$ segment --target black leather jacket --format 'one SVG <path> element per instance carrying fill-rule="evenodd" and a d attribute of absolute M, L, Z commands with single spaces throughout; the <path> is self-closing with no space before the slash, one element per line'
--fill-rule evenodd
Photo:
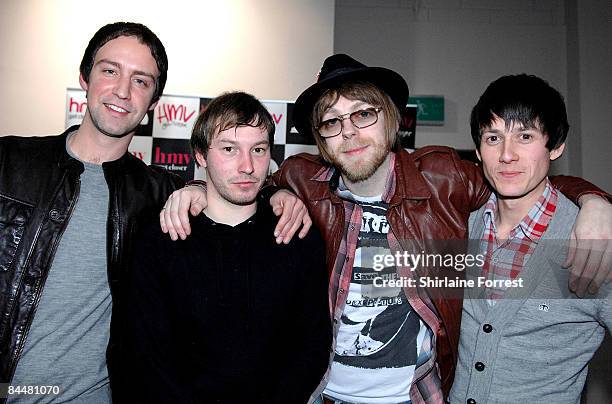
<path fill-rule="evenodd" d="M 42 137 L 0 137 L 0 383 L 10 383 L 21 354 L 55 253 L 79 195 L 80 175 L 84 169 L 83 164 L 67 154 L 65 146 L 67 134 L 79 128 L 75 126 L 58 136 Z M 119 160 L 102 164 L 109 191 L 109 208 L 107 226 L 107 240 L 108 278 L 113 301 L 113 311 L 110 342 L 107 351 L 109 374 L 113 382 L 113 353 L 119 344 L 121 323 L 118 318 L 121 308 L 122 284 L 131 238 L 140 219 L 146 216 L 150 219 L 157 213 L 173 190 L 184 185 L 180 178 L 161 169 L 150 167 L 127 152 Z"/>

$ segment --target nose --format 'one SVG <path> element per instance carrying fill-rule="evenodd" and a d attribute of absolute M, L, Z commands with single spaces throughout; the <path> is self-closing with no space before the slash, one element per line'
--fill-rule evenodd
<path fill-rule="evenodd" d="M 114 94 L 119 98 L 124 99 L 128 99 L 130 96 L 130 90 L 131 80 L 129 77 L 125 76 L 120 76 L 122 77 L 119 77 L 114 88 Z"/>
<path fill-rule="evenodd" d="M 343 138 L 348 139 L 355 135 L 356 129 L 353 123 L 349 118 L 348 115 L 341 120 L 342 130 L 342 134 Z"/>
<path fill-rule="evenodd" d="M 239 172 L 247 174 L 251 174 L 254 172 L 253 159 L 252 155 L 251 155 L 250 151 L 246 150 L 248 151 L 242 151 L 240 155 L 239 170 Z"/>
<path fill-rule="evenodd" d="M 512 140 L 508 139 L 502 143 L 501 154 L 500 152 L 499 161 L 505 163 L 510 163 L 514 161 L 518 160 L 518 156 L 514 149 L 515 146 Z"/>

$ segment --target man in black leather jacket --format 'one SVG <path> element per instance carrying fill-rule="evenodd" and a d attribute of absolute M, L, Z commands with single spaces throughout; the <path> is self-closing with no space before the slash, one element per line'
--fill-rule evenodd
<path fill-rule="evenodd" d="M 165 86 L 168 62 L 163 44 L 148 28 L 140 24 L 122 22 L 104 26 L 94 35 L 85 51 L 80 68 L 80 84 L 87 93 L 88 108 L 81 125 L 72 127 L 59 136 L 41 137 L 1 137 L 0 143 L 0 383 L 38 385 L 45 384 L 58 385 L 63 399 L 77 398 L 89 402 L 110 402 L 108 374 L 113 375 L 113 354 L 120 342 L 122 281 L 129 244 L 141 217 L 160 210 L 170 193 L 184 184 L 180 178 L 163 170 L 148 166 L 128 152 L 128 145 L 145 114 L 154 108 Z M 91 188 L 83 179 L 89 167 L 103 180 Z M 88 202 L 102 212 L 85 212 L 80 222 L 76 217 L 80 206 Z M 96 355 L 91 338 L 93 333 L 102 335 L 102 343 Z M 95 268 L 107 269 L 92 275 L 85 273 L 85 282 L 81 272 Z M 96 318 L 90 325 L 84 320 L 70 324 L 76 316 L 83 319 Z M 42 369 L 48 377 L 45 381 L 38 378 L 37 367 Z M 97 225 L 90 220 L 90 216 L 102 218 Z M 101 245 L 91 242 L 96 236 L 101 236 Z M 104 281 L 95 285 L 95 276 Z M 109 359 L 107 371 L 104 349 Z M 50 305 L 54 312 L 44 314 Z M 95 305 L 92 296 L 101 299 Z M 98 191 L 108 199 L 98 198 Z M 109 337 L 111 311 L 113 320 Z"/>

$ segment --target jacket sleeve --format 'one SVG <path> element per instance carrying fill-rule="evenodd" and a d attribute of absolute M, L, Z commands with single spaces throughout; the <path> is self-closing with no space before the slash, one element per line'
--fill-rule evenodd
<path fill-rule="evenodd" d="M 487 184 L 482 171 L 481 167 L 470 161 L 460 159 L 459 155 L 453 149 L 453 159 L 458 173 L 467 191 L 469 211 L 474 211 L 478 209 L 487 201 L 491 194 L 491 190 Z"/>
<path fill-rule="evenodd" d="M 306 403 L 311 395 L 319 384 L 327 369 L 330 357 L 332 336 L 332 332 L 328 300 L 328 287 L 329 283 L 325 263 L 325 255 L 324 244 L 318 231 L 313 228 L 305 239 L 301 241 L 301 246 L 299 258 L 302 264 L 301 271 L 302 275 L 300 293 L 296 298 L 297 303 L 297 322 L 300 326 L 294 335 L 301 335 L 301 341 L 296 341 L 296 349 L 295 354 L 282 372 L 283 376 L 277 384 L 278 388 L 270 398 L 270 403 Z"/>
<path fill-rule="evenodd" d="M 563 193 L 568 199 L 577 204 L 581 196 L 588 194 L 594 194 L 606 199 L 612 203 L 612 196 L 608 193 L 599 188 L 593 184 L 581 178 L 570 176 L 559 175 L 557 176 L 551 176 L 550 179 L 553 185 Z"/>
<path fill-rule="evenodd" d="M 122 391 L 119 396 L 121 403 L 151 403 L 188 402 L 186 385 L 182 385 L 185 379 L 182 374 L 181 358 L 185 357 L 180 350 L 182 345 L 175 342 L 180 341 L 181 323 L 173 296 L 171 276 L 169 276 L 164 252 L 170 250 L 169 241 L 163 238 L 155 220 L 151 219 L 150 225 L 143 227 L 136 236 L 129 266 L 125 307 L 125 340 L 122 360 L 125 365 L 122 374 Z"/>
<path fill-rule="evenodd" d="M 300 188 L 293 183 L 289 181 L 289 177 L 294 178 L 307 174 L 298 172 L 292 172 L 299 169 L 299 165 L 295 163 L 294 157 L 290 157 L 283 161 L 283 162 L 279 168 L 268 180 L 269 184 L 274 185 L 278 189 L 286 189 L 291 191 L 299 198 L 303 200 L 303 201 L 307 199 Z"/>

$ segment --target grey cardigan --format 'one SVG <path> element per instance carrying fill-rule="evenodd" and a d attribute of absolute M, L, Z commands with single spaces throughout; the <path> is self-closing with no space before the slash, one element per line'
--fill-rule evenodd
<path fill-rule="evenodd" d="M 465 290 L 457 369 L 450 397 L 451 403 L 580 403 L 580 396 L 587 375 L 588 363 L 601 343 L 607 329 L 612 325 L 612 312 L 609 289 L 600 291 L 596 299 L 579 299 L 568 291 L 569 272 L 561 267 L 567 253 L 566 243 L 578 211 L 573 203 L 559 193 L 557 208 L 545 233 L 519 276 L 523 281 L 523 288 L 508 288 L 503 300 L 490 307 L 482 295 L 482 290 L 474 288 Z M 483 208 L 469 216 L 471 253 L 478 253 L 478 245 L 484 231 Z M 481 275 L 479 267 L 475 273 Z"/>

